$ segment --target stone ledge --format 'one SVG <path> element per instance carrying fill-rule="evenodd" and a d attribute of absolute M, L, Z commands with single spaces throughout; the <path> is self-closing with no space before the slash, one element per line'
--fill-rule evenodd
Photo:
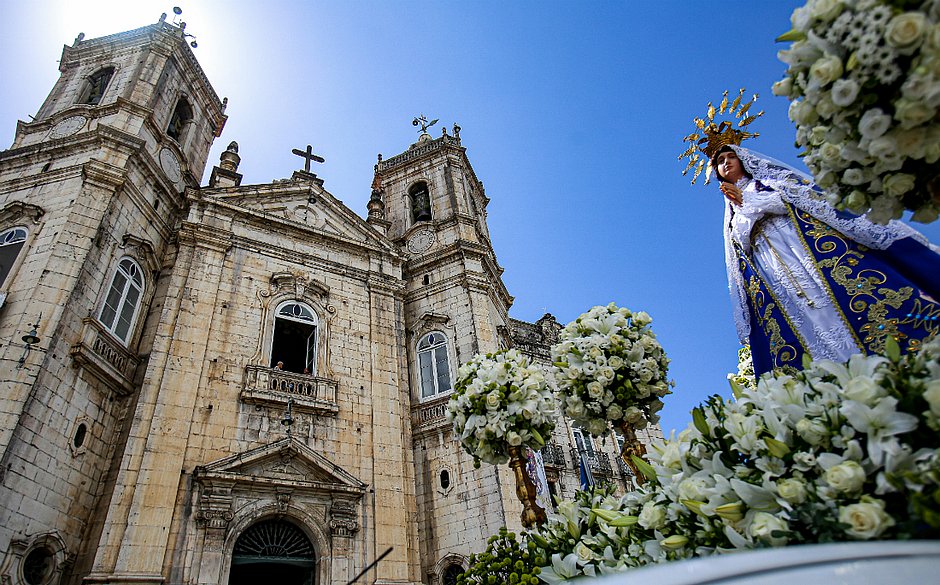
<path fill-rule="evenodd" d="M 138 357 L 107 331 L 98 320 L 87 316 L 83 321 L 81 339 L 69 349 L 75 367 L 82 367 L 98 378 L 120 395 L 130 395 L 134 389 L 133 379 L 140 361 Z"/>
<path fill-rule="evenodd" d="M 312 412 L 316 414 L 335 416 L 338 412 L 337 395 L 338 383 L 332 379 L 288 372 L 258 365 L 247 365 L 246 370 L 246 381 L 239 398 L 244 402 L 250 403 L 286 406 L 288 400 L 293 399 L 292 408 L 301 411 Z"/>

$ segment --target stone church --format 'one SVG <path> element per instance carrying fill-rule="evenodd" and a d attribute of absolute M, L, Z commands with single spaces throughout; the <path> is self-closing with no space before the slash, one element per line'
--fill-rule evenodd
<path fill-rule="evenodd" d="M 476 353 L 514 346 L 545 362 L 560 325 L 549 314 L 533 324 L 515 320 L 486 224 L 487 195 L 475 174 L 456 126 L 435 138 L 424 132 L 406 151 L 376 163 L 366 218 L 347 208 L 310 169 L 261 185 L 243 185 L 237 144 L 232 142 L 201 187 L 210 146 L 224 131 L 225 109 L 179 29 L 162 18 L 157 24 L 97 39 L 79 37 L 62 51 L 59 79 L 31 122 L 19 122 L 12 146 L 0 153 L 0 576 L 3 585 L 92 584 L 248 584 L 263 579 L 281 584 L 342 585 L 358 577 L 359 583 L 449 583 L 501 525 L 518 528 L 521 509 L 507 466 L 476 468 L 454 440 L 443 413 L 458 365 Z M 569 497 L 579 485 L 577 447 L 586 453 L 595 478 L 631 486 L 630 472 L 618 463 L 616 441 L 594 442 L 563 422 L 543 454 L 550 491 Z"/>

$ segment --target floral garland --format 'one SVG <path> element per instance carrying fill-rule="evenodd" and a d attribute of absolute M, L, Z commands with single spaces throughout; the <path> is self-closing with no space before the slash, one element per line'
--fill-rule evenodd
<path fill-rule="evenodd" d="M 777 40 L 794 41 L 791 47 L 778 55 L 789 67 L 784 78 L 773 86 L 773 93 L 790 99 L 789 117 L 797 126 L 796 143 L 806 148 L 805 161 L 819 186 L 830 192 L 833 205 L 867 215 L 873 222 L 885 224 L 890 218 L 900 218 L 904 208 L 914 211 L 914 220 L 925 222 L 937 220 L 940 209 L 940 117 L 940 0 L 810 0 L 792 13 L 792 29 Z"/>
<path fill-rule="evenodd" d="M 555 398 L 541 369 L 533 364 L 518 350 L 510 349 L 484 355 L 478 354 L 459 368 L 455 389 L 447 406 L 447 419 L 453 423 L 455 434 L 467 452 L 473 456 L 477 466 L 480 460 L 493 464 L 506 463 L 509 459 L 509 448 L 524 445 L 536 450 L 541 449 L 554 429 L 556 413 Z"/>
<path fill-rule="evenodd" d="M 676 437 L 653 445 L 645 473 L 652 481 L 618 499 L 608 487 L 578 495 L 575 501 L 562 503 L 546 525 L 531 535 L 547 562 L 540 577 L 550 584 L 580 575 L 598 575 L 663 561 L 766 546 L 848 540 L 938 538 L 940 527 L 940 340 L 933 340 L 916 353 L 901 358 L 896 344 L 888 344 L 889 357 L 855 355 L 846 365 L 818 360 L 796 375 L 764 375 L 755 388 L 740 387 L 732 403 L 715 396 L 693 412 L 693 423 Z"/>
<path fill-rule="evenodd" d="M 554 375 L 564 413 L 595 437 L 607 433 L 609 421 L 617 425 L 623 420 L 639 430 L 659 421 L 658 411 L 663 407 L 662 397 L 670 393 L 666 377 L 669 360 L 649 326 L 652 320 L 646 312 L 633 313 L 612 303 L 606 306 L 596 306 L 565 327 L 560 333 L 559 342 L 552 347 L 552 357 L 555 368 Z"/>

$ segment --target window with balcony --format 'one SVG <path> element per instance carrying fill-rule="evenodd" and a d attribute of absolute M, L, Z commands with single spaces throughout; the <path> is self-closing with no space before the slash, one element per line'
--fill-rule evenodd
<path fill-rule="evenodd" d="M 418 343 L 417 352 L 421 393 L 421 398 L 428 398 L 452 391 L 451 380 L 446 336 L 439 332 L 432 332 L 423 336 Z"/>
<path fill-rule="evenodd" d="M 99 315 L 99 322 L 125 345 L 128 343 L 137 315 L 145 285 L 142 271 L 139 265 L 133 259 L 126 257 L 120 260 L 113 276 L 110 287 Z"/>
<path fill-rule="evenodd" d="M 305 303 L 298 301 L 288 301 L 280 304 L 275 312 L 275 318 L 270 367 L 277 369 L 301 374 L 316 375 L 316 367 L 318 318 L 313 309 Z"/>

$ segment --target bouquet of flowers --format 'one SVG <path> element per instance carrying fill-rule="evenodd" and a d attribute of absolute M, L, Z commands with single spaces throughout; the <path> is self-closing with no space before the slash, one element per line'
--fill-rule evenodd
<path fill-rule="evenodd" d="M 619 425 L 623 420 L 639 430 L 659 420 L 658 412 L 663 406 L 661 398 L 670 393 L 666 377 L 669 360 L 649 326 L 652 320 L 645 312 L 633 313 L 612 303 L 606 306 L 596 306 L 565 327 L 560 333 L 559 342 L 552 347 L 552 357 L 555 368 L 554 374 L 564 414 L 596 437 L 607 432 L 608 420 Z"/>
<path fill-rule="evenodd" d="M 459 368 L 454 392 L 447 406 L 447 419 L 453 423 L 455 434 L 467 452 L 473 456 L 478 465 L 480 460 L 494 465 L 509 461 L 509 448 L 524 445 L 536 450 L 541 449 L 555 427 L 556 408 L 554 395 L 542 370 L 533 364 L 518 350 L 511 349 L 484 355 L 477 355 Z"/>
<path fill-rule="evenodd" d="M 819 186 L 829 191 L 834 205 L 867 215 L 874 222 L 885 223 L 892 218 L 900 218 L 904 208 L 914 211 L 914 220 L 925 222 L 936 220 L 940 211 L 940 8 L 940 0 L 810 0 L 791 16 L 793 28 L 777 40 L 794 41 L 791 47 L 778 55 L 789 67 L 784 78 L 773 86 L 773 92 L 790 99 L 789 117 L 797 126 L 796 143 L 805 149 L 805 160 Z"/>
<path fill-rule="evenodd" d="M 796 375 L 764 375 L 755 388 L 739 388 L 732 403 L 715 396 L 693 412 L 693 423 L 676 437 L 653 445 L 644 472 L 652 479 L 645 486 L 618 499 L 607 493 L 581 494 L 575 502 L 566 503 L 533 538 L 547 561 L 541 576 L 546 581 L 617 571 L 671 559 L 704 556 L 738 549 L 845 540 L 932 538 L 940 537 L 940 340 L 935 340 L 901 359 L 896 343 L 888 346 L 889 357 L 855 355 L 846 365 L 820 360 Z"/>

